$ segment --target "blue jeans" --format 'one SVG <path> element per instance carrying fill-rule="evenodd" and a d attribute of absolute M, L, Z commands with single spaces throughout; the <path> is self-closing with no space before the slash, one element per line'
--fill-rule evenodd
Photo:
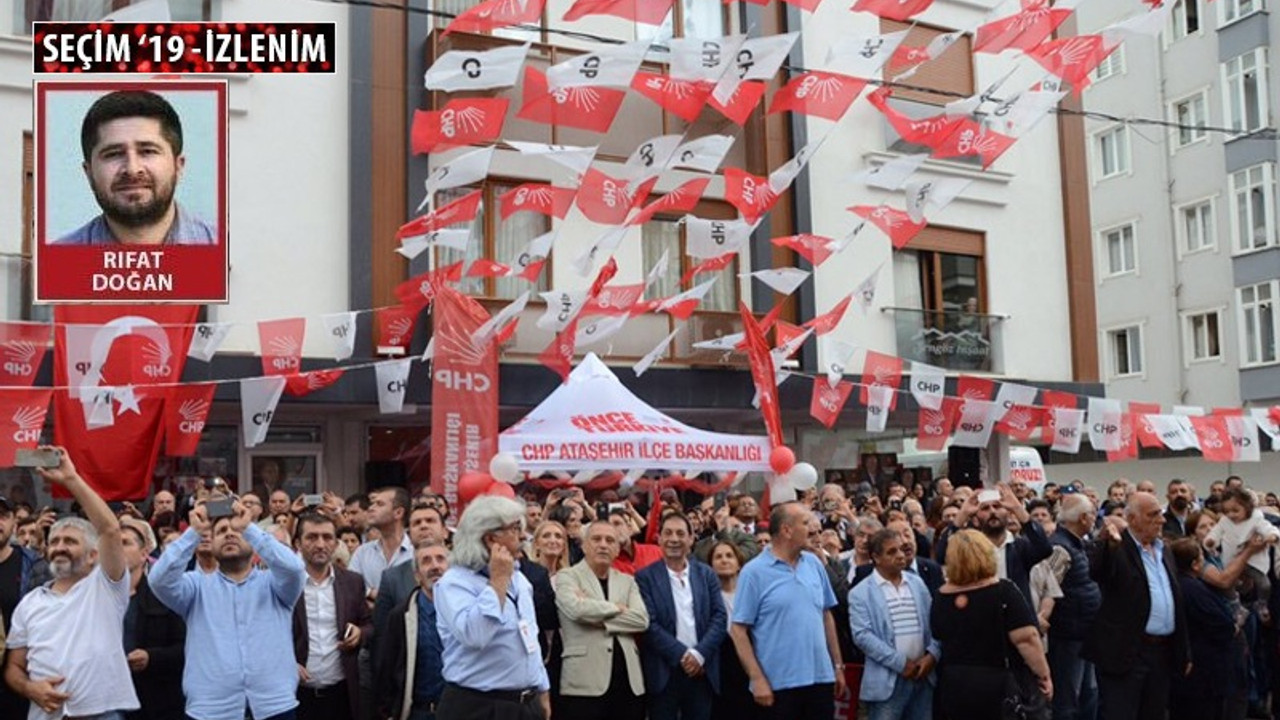
<path fill-rule="evenodd" d="M 908 680 L 900 676 L 896 680 L 893 692 L 888 700 L 875 702 L 865 702 L 869 720 L 928 720 L 932 719 L 933 688 L 927 680 Z"/>
<path fill-rule="evenodd" d="M 1098 691 L 1093 665 L 1080 657 L 1080 652 L 1083 642 L 1051 638 L 1048 644 L 1047 659 L 1050 667 L 1054 693 L 1052 707 L 1054 720 L 1095 720 L 1098 707 Z"/>
<path fill-rule="evenodd" d="M 660 693 L 649 695 L 649 720 L 709 720 L 714 694 L 707 677 L 691 678 L 678 668 L 673 670 L 666 687 Z"/>

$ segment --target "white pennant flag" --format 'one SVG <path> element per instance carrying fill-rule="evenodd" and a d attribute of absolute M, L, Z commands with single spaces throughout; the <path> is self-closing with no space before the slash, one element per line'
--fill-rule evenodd
<path fill-rule="evenodd" d="M 966 35 L 966 31 L 956 31 L 935 36 L 926 47 L 924 52 L 925 60 L 895 77 L 894 81 L 902 81 L 916 74 L 928 61 L 937 59 L 962 37 Z"/>
<path fill-rule="evenodd" d="M 670 251 L 667 247 L 646 276 L 645 287 L 646 291 L 656 282 L 666 275 L 669 269 L 670 261 Z"/>
<path fill-rule="evenodd" d="M 585 347 L 603 341 L 620 331 L 629 318 L 626 314 L 613 316 L 600 316 L 579 325 L 575 337 L 576 347 Z"/>
<path fill-rule="evenodd" d="M 842 340 L 827 339 L 827 355 L 830 359 L 827 365 L 826 371 L 828 386 L 834 389 L 842 379 L 859 348 Z"/>
<path fill-rule="evenodd" d="M 688 215 L 684 218 L 686 233 L 686 251 L 689 256 L 698 259 L 708 259 L 720 257 L 726 254 L 738 252 L 745 248 L 756 225 L 740 219 L 730 220 L 707 220 Z"/>
<path fill-rule="evenodd" d="M 376 363 L 374 367 L 377 387 L 380 414 L 397 414 L 402 412 L 407 389 L 407 384 L 413 358 L 405 358 Z"/>
<path fill-rule="evenodd" d="M 700 350 L 705 350 L 731 352 L 745 339 L 745 333 L 740 332 L 727 334 L 710 340 L 701 341 L 693 343 L 692 348 Z"/>
<path fill-rule="evenodd" d="M 1183 424 L 1184 416 L 1154 414 L 1145 416 L 1152 430 L 1168 449 L 1178 451 L 1198 448 L 1198 439 L 1189 423 Z"/>
<path fill-rule="evenodd" d="M 490 146 L 481 149 L 466 151 L 455 158 L 438 166 L 430 173 L 425 181 L 425 196 L 416 211 L 420 214 L 433 200 L 438 191 L 481 182 L 487 177 L 495 147 Z"/>
<path fill-rule="evenodd" d="M 970 399 L 965 401 L 952 438 L 952 444 L 964 447 L 984 448 L 988 445 L 996 420 L 999 408 L 994 402 Z"/>
<path fill-rule="evenodd" d="M 768 175 L 768 187 L 775 193 L 779 194 L 786 190 L 825 141 L 828 135 L 824 135 L 819 138 L 806 144 L 794 157 Z"/>
<path fill-rule="evenodd" d="M 906 38 L 910 30 L 903 30 L 896 32 L 876 35 L 856 34 L 847 35 L 830 46 L 826 60 L 826 65 L 831 71 L 862 78 L 875 78 L 885 64 L 890 60 L 894 53 Z"/>
<path fill-rule="evenodd" d="M 1033 406 L 1039 389 L 1019 384 L 1006 382 L 1001 384 L 995 399 L 998 409 L 996 417 L 997 421 L 1003 420 L 1005 416 L 1014 405 Z"/>
<path fill-rule="evenodd" d="M 798 288 L 812 273 L 796 268 L 785 267 L 787 268 L 777 268 L 740 274 L 740 278 L 749 276 L 759 280 L 775 291 L 783 295 L 792 295 Z"/>
<path fill-rule="evenodd" d="M 733 35 L 719 38 L 706 38 L 690 37 L 674 38 L 666 42 L 670 52 L 670 62 L 669 75 L 672 79 L 688 81 L 718 82 L 729 70 L 734 58 L 746 39 L 746 35 Z"/>
<path fill-rule="evenodd" d="M 781 367 L 783 362 L 796 353 L 800 348 L 814 332 L 812 328 L 808 328 L 801 333 L 791 338 L 781 346 L 771 349 L 770 353 L 772 357 L 774 367 Z"/>
<path fill-rule="evenodd" d="M 670 344 L 682 330 L 684 328 L 677 328 L 651 350 L 632 367 L 637 377 L 641 376 L 661 357 L 666 353 L 667 348 Z"/>
<path fill-rule="evenodd" d="M 531 265 L 544 260 L 549 256 L 552 246 L 558 234 L 558 230 L 553 230 L 529 240 L 513 260 L 507 264 L 512 268 L 512 276 L 517 276 Z"/>
<path fill-rule="evenodd" d="M 1174 405 L 1171 414 L 1176 415 L 1180 415 L 1190 417 L 1201 417 L 1205 415 L 1205 409 L 1201 406 L 1192 406 Z"/>
<path fill-rule="evenodd" d="M 187 353 L 188 357 L 206 362 L 210 361 L 230 332 L 233 326 L 229 323 L 198 323 L 193 330 L 189 347 Z"/>
<path fill-rule="evenodd" d="M 357 323 L 357 312 L 353 311 L 323 315 L 321 319 L 325 328 L 325 332 L 330 341 L 335 361 L 343 361 L 353 356 L 355 344 Z"/>
<path fill-rule="evenodd" d="M 621 175 L 630 179 L 631 184 L 638 184 L 646 179 L 659 175 L 672 159 L 683 138 L 682 135 L 671 134 L 654 137 L 640 144 L 631 154 L 624 163 Z M 629 184 L 628 192 L 634 192 Z"/>
<path fill-rule="evenodd" d="M 905 188 L 907 213 L 913 222 L 919 223 L 924 221 L 926 213 L 934 213 L 942 210 L 959 196 L 973 181 L 959 178 L 941 178 L 934 180 L 920 180 L 908 182 Z"/>
<path fill-rule="evenodd" d="M 431 247 L 443 247 L 465 252 L 470 243 L 473 230 L 471 225 L 465 228 L 445 228 L 431 231 L 423 235 L 412 236 L 405 239 L 395 251 L 408 259 L 414 259 L 425 250 Z"/>
<path fill-rule="evenodd" d="M 694 139 L 679 145 L 671 156 L 667 167 L 692 170 L 707 173 L 715 173 L 735 141 L 734 136 L 713 134 Z"/>
<path fill-rule="evenodd" d="M 910 386 L 911 393 L 921 408 L 932 410 L 941 410 L 945 395 L 945 370 L 928 364 L 912 361 L 911 367 Z"/>
<path fill-rule="evenodd" d="M 595 155 L 599 146 L 571 146 L 508 140 L 503 140 L 504 143 L 518 151 L 523 155 L 534 157 L 544 157 L 549 160 L 569 169 L 579 176 L 587 171 Z"/>
<path fill-rule="evenodd" d="M 1172 0 L 1166 0 L 1163 4 L 1152 9 L 1144 9 L 1137 14 L 1125 20 L 1115 23 L 1101 31 L 1104 38 L 1112 39 L 1116 42 L 1122 41 L 1125 35 L 1136 36 L 1154 37 L 1160 34 L 1168 24 L 1168 19 L 1177 3 Z"/>
<path fill-rule="evenodd" d="M 473 333 L 471 339 L 473 346 L 480 348 L 485 347 L 493 337 L 503 329 L 509 321 L 515 320 L 524 310 L 532 294 L 532 289 L 523 293 L 514 300 L 492 316 Z"/>
<path fill-rule="evenodd" d="M 610 229 L 598 238 L 589 249 L 573 260 L 573 266 L 580 277 L 587 277 L 598 258 L 610 258 L 630 231 L 630 227 L 625 225 Z"/>
<path fill-rule="evenodd" d="M 581 289 L 577 290 L 553 291 L 540 292 L 539 296 L 543 299 L 546 305 L 544 313 L 536 322 L 536 326 L 541 329 L 557 333 L 564 331 L 578 314 L 586 303 L 588 298 L 588 290 Z"/>
<path fill-rule="evenodd" d="M 700 303 L 705 296 L 716 282 L 717 277 L 699 284 L 689 290 L 667 298 L 660 303 L 655 311 L 663 311 L 671 309 L 678 305 L 688 302 L 696 302 Z"/>
<path fill-rule="evenodd" d="M 1015 138 L 1023 136 L 1031 130 L 1058 105 L 1060 101 L 1068 93 L 1060 91 L 1033 91 L 1029 90 L 1015 94 L 999 103 L 996 107 L 985 119 L 986 123 L 998 132 Z"/>
<path fill-rule="evenodd" d="M 597 51 L 583 54 L 549 67 L 546 72 L 547 88 L 552 93 L 566 88 L 583 86 L 628 88 L 650 45 L 648 40 L 613 46 L 608 46 Z"/>
<path fill-rule="evenodd" d="M 741 83 L 748 80 L 771 80 L 788 56 L 792 47 L 799 36 L 798 32 L 784 34 L 750 38 L 743 42 L 732 60 L 732 66 L 720 77 L 711 95 L 722 104 L 728 104 Z"/>
<path fill-rule="evenodd" d="M 876 291 L 879 275 L 883 267 L 883 263 L 855 288 L 853 295 L 854 301 L 864 315 L 870 310 L 875 301 Z"/>
<path fill-rule="evenodd" d="M 80 399 L 85 419 L 86 428 L 90 430 L 113 426 L 115 414 L 113 411 L 114 407 L 116 388 L 108 387 L 96 387 L 82 391 Z"/>
<path fill-rule="evenodd" d="M 65 329 L 68 382 L 71 397 L 80 398 L 82 388 L 93 388 L 99 385 L 102 368 L 98 366 L 101 361 L 95 362 L 94 346 L 110 345 L 116 338 L 128 333 L 128 329 L 115 326 L 89 325 L 67 325 Z"/>
<path fill-rule="evenodd" d="M 852 175 L 850 180 L 854 182 L 861 182 L 871 187 L 892 191 L 900 190 L 909 178 L 919 169 L 928 158 L 929 154 L 914 154 L 900 156 L 879 165 L 870 166 Z"/>
<path fill-rule="evenodd" d="M 878 433 L 885 431 L 887 421 L 895 388 L 885 385 L 873 384 L 867 387 L 867 400 L 866 431 Z"/>
<path fill-rule="evenodd" d="M 254 447 L 265 441 L 275 410 L 286 384 L 286 378 L 282 376 L 266 376 L 239 380 L 241 399 L 243 437 L 245 447 Z"/>
<path fill-rule="evenodd" d="M 1260 446 L 1260 439 L 1258 433 L 1258 425 L 1252 416 L 1227 416 L 1225 420 L 1234 451 L 1235 460 L 1241 462 L 1257 462 L 1261 461 Z"/>
<path fill-rule="evenodd" d="M 979 111 L 984 103 L 991 101 L 999 89 L 1016 71 L 1018 67 L 1014 67 L 980 93 L 966 98 L 949 102 L 945 106 L 945 113 L 947 117 L 971 116 Z"/>
<path fill-rule="evenodd" d="M 1082 427 L 1086 411 L 1079 409 L 1055 407 L 1051 409 L 1055 429 L 1052 445 L 1054 451 L 1073 454 L 1079 453 L 1081 441 L 1083 434 Z"/>
<path fill-rule="evenodd" d="M 828 242 L 825 247 L 833 255 L 841 253 L 863 230 L 867 224 L 865 220 L 862 220 L 848 233 L 841 238 Z"/>
<path fill-rule="evenodd" d="M 513 86 L 517 82 L 531 43 L 515 46 L 499 47 L 492 50 L 482 51 L 452 50 L 438 56 L 424 75 L 424 85 L 426 89 L 450 92 L 461 90 L 477 90 L 501 88 Z"/>
<path fill-rule="evenodd" d="M 1091 397 L 1088 400 L 1088 419 L 1090 443 L 1095 450 L 1113 452 L 1120 450 L 1122 445 L 1121 426 L 1122 407 L 1119 400 L 1103 398 Z"/>
<path fill-rule="evenodd" d="M 1280 424 L 1271 418 L 1270 413 L 1268 408 L 1252 408 L 1250 413 L 1258 429 L 1267 434 L 1271 441 L 1271 445 L 1273 452 L 1280 452 Z"/>

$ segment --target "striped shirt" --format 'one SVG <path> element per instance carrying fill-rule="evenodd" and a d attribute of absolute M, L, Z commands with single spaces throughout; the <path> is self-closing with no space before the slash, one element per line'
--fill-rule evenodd
<path fill-rule="evenodd" d="M 909 660 L 913 660 L 923 656 L 925 649 L 921 616 L 908 583 L 901 580 L 896 586 L 876 570 L 873 577 L 884 595 L 894 635 L 894 643 L 896 650 Z"/>

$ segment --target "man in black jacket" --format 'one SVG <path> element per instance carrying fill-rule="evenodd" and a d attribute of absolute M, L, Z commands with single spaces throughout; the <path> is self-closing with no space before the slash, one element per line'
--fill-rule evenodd
<path fill-rule="evenodd" d="M 1094 523 L 1095 513 L 1092 501 L 1081 493 L 1063 495 L 1058 511 L 1056 531 L 1050 536 L 1050 542 L 1066 551 L 1071 560 L 1060 582 L 1062 594 L 1055 604 L 1049 629 L 1048 657 L 1054 688 L 1053 708 L 1055 720 L 1091 719 L 1095 717 L 1098 700 L 1094 666 L 1079 656 L 1081 648 L 1102 601 L 1100 589 L 1091 576 L 1086 538 Z"/>
<path fill-rule="evenodd" d="M 149 549 L 143 530 L 129 522 L 122 522 L 122 541 L 132 587 L 129 605 L 125 618 L 124 639 L 126 656 L 141 709 L 126 714 L 129 720 L 185 720 L 185 699 L 182 688 L 186 629 L 184 621 L 156 598 L 149 587 L 146 576 L 146 568 Z"/>
<path fill-rule="evenodd" d="M 1080 654 L 1097 667 L 1100 696 L 1100 720 L 1164 720 L 1171 682 L 1184 677 L 1190 668 L 1190 648 L 1177 574 L 1171 552 L 1167 552 L 1160 536 L 1164 519 L 1157 499 L 1149 493 L 1138 492 L 1129 497 L 1123 519 L 1108 517 L 1090 560 L 1091 575 L 1101 589 L 1102 603 Z"/>
<path fill-rule="evenodd" d="M 432 717 L 444 686 L 442 644 L 437 630 L 433 590 L 435 584 L 449 567 L 449 553 L 440 539 L 430 538 L 416 545 L 412 564 L 417 584 L 405 599 L 393 609 L 387 620 L 387 631 L 378 646 L 377 669 L 375 687 L 378 700 L 377 719 L 382 720 L 424 720 Z"/>

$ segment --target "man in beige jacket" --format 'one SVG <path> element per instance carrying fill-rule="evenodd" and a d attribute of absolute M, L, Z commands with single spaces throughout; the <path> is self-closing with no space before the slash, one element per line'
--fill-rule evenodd
<path fill-rule="evenodd" d="M 554 713 L 558 720 L 643 720 L 645 714 L 643 677 L 636 638 L 648 628 L 649 617 L 639 589 L 632 577 L 612 568 L 619 551 L 620 541 L 616 529 L 606 521 L 596 521 L 587 528 L 584 543 L 585 559 L 556 575 L 556 601 L 561 623 L 561 633 L 564 647 L 560 702 Z"/>

